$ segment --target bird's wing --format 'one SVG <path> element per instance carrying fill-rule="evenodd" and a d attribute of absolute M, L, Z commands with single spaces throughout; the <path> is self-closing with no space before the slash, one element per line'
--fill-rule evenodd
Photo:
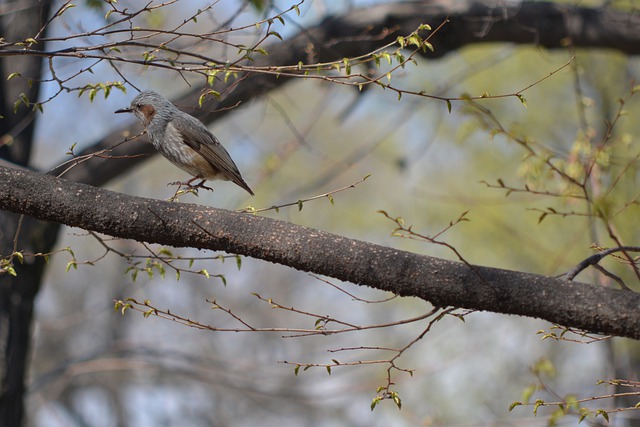
<path fill-rule="evenodd" d="M 205 158 L 215 169 L 219 170 L 222 176 L 238 185 L 254 196 L 253 192 L 243 179 L 237 167 L 226 150 L 218 140 L 200 121 L 189 115 L 185 114 L 182 118 L 184 120 L 172 120 L 171 123 L 180 134 L 183 140 L 187 145 Z"/>

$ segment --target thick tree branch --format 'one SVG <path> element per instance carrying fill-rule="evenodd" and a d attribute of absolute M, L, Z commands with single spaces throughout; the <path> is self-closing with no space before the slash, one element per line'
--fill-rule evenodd
<path fill-rule="evenodd" d="M 439 306 L 451 306 L 541 318 L 553 323 L 594 332 L 640 339 L 640 294 L 524 273 L 485 267 L 471 267 L 465 264 L 416 254 L 351 239 L 277 220 L 191 204 L 167 202 L 130 196 L 30 172 L 0 166 L 0 209 L 26 214 L 42 220 L 57 222 L 118 237 L 178 247 L 190 247 L 222 251 L 244 255 L 407 296 L 418 297 Z"/>

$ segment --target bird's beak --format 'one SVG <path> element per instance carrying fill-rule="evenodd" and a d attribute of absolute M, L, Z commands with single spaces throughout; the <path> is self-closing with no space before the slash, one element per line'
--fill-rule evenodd
<path fill-rule="evenodd" d="M 114 113 L 131 113 L 133 110 L 129 107 L 125 107 L 127 108 L 122 108 L 115 111 Z"/>

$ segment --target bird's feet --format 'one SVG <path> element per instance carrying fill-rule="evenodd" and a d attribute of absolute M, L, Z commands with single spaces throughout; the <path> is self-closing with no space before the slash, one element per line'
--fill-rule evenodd
<path fill-rule="evenodd" d="M 213 191 L 214 191 L 213 188 L 209 187 L 205 185 L 206 180 L 202 179 L 199 183 L 194 185 L 193 182 L 199 178 L 192 178 L 191 180 L 184 182 L 179 182 L 181 181 L 174 182 L 167 184 L 168 186 L 173 185 L 177 185 L 179 186 L 178 191 L 181 187 L 185 187 L 187 191 L 191 190 L 195 190 L 197 194 L 197 190 L 201 188 L 206 190 Z"/>
<path fill-rule="evenodd" d="M 172 185 L 176 185 L 178 186 L 175 193 L 168 201 L 177 201 L 179 197 L 185 194 L 190 193 L 198 197 L 198 190 L 203 189 L 211 191 L 214 189 L 203 184 L 207 181 L 203 179 L 197 184 L 193 184 L 194 179 L 195 180 L 199 178 L 194 178 L 186 182 L 182 182 L 178 181 L 167 184 L 168 186 Z"/>

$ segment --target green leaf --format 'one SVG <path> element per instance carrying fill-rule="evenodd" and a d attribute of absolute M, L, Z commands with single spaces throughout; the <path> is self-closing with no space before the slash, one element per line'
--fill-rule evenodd
<path fill-rule="evenodd" d="M 18 259 L 18 260 L 22 265 L 24 262 L 24 257 L 22 253 L 22 252 L 17 251 L 13 253 L 12 256 Z"/>
<path fill-rule="evenodd" d="M 20 105 L 23 104 L 26 106 L 30 105 L 29 104 L 29 100 L 27 96 L 23 93 L 21 93 L 16 101 L 15 100 L 14 107 L 14 113 L 16 113 Z"/>
<path fill-rule="evenodd" d="M 547 213 L 545 212 L 543 213 L 542 213 L 538 219 L 538 224 L 540 224 L 544 219 L 547 215 Z"/>
<path fill-rule="evenodd" d="M 516 407 L 522 405 L 522 403 L 517 401 L 514 402 L 513 401 L 509 407 L 509 412 L 510 412 Z"/>
<path fill-rule="evenodd" d="M 169 256 L 167 257 L 172 257 L 173 255 L 171 251 L 169 249 L 165 248 L 161 248 L 158 252 L 159 254 Z"/>
<path fill-rule="evenodd" d="M 299 210 L 300 211 L 302 210 L 303 206 L 303 202 L 302 200 L 298 200 L 297 203 Z"/>
<path fill-rule="evenodd" d="M 350 73 L 351 75 L 351 67 L 349 58 L 344 57 L 342 61 L 345 67 L 345 73 L 349 75 Z"/>
<path fill-rule="evenodd" d="M 537 399 L 534 405 L 534 407 L 533 412 L 536 417 L 537 415 L 537 411 L 539 407 L 544 405 L 545 402 L 543 400 L 539 399 Z"/>
<path fill-rule="evenodd" d="M 8 81 L 14 78 L 14 77 L 18 77 L 22 75 L 21 74 L 17 72 L 15 72 L 11 73 L 7 78 L 7 82 Z"/>
<path fill-rule="evenodd" d="M 380 396 L 376 396 L 376 397 L 372 399 L 371 407 L 371 411 L 373 411 L 378 404 L 379 404 L 382 399 Z"/>
<path fill-rule="evenodd" d="M 525 402 L 529 402 L 531 397 L 536 390 L 538 388 L 534 385 L 532 385 L 525 388 L 522 393 L 521 399 Z"/>
<path fill-rule="evenodd" d="M 66 272 L 67 272 L 73 267 L 76 271 L 77 269 L 77 262 L 74 260 L 71 261 L 70 260 L 66 266 L 65 271 Z"/>
<path fill-rule="evenodd" d="M 548 377 L 553 378 L 556 376 L 556 370 L 554 365 L 552 361 L 547 358 L 540 358 L 535 364 L 532 368 L 533 372 L 538 375 L 541 374 L 547 375 Z"/>
<path fill-rule="evenodd" d="M 421 46 L 422 42 L 422 38 L 418 35 L 415 33 L 408 37 L 408 44 L 410 44 L 414 45 L 418 47 Z"/>
<path fill-rule="evenodd" d="M 277 32 L 275 31 L 271 31 L 267 34 L 275 37 L 276 37 L 282 41 L 283 41 L 283 40 L 282 36 Z"/>
<path fill-rule="evenodd" d="M 570 394 L 566 396 L 565 396 L 564 400 L 569 408 L 576 410 L 579 410 L 580 406 L 577 396 Z"/>
<path fill-rule="evenodd" d="M 608 422 L 609 422 L 609 417 L 607 411 L 603 410 L 604 409 L 600 409 L 596 411 L 596 418 L 599 414 L 600 415 Z"/>
<path fill-rule="evenodd" d="M 516 95 L 520 101 L 525 107 L 526 109 L 527 105 L 527 102 L 523 95 L 519 94 L 517 95 Z"/>
<path fill-rule="evenodd" d="M 69 3 L 62 7 L 58 13 L 57 16 L 60 16 L 69 9 L 77 6 L 76 5 L 71 3 Z"/>
<path fill-rule="evenodd" d="M 330 376 L 331 374 L 331 366 L 327 365 L 326 368 L 327 371 Z"/>
<path fill-rule="evenodd" d="M 396 404 L 399 410 L 401 410 L 402 406 L 402 404 L 401 399 L 397 393 L 393 392 L 392 394 L 392 398 L 393 400 Z"/>

